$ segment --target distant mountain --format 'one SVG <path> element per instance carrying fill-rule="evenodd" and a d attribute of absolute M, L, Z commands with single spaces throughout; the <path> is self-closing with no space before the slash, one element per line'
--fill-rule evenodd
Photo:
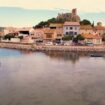
<path fill-rule="evenodd" d="M 43 20 L 44 21 L 50 18 L 55 17 L 56 17 L 58 13 L 66 12 L 70 12 L 67 10 L 62 10 L 64 9 L 60 10 L 61 9 L 57 10 L 56 9 L 52 10 L 45 10 L 27 9 L 16 7 L 0 7 L 0 26 L 33 26 L 37 24 L 38 23 Z M 105 23 L 105 13 L 79 13 L 79 15 L 81 18 L 82 19 L 88 19 L 92 22 L 93 21 L 98 22 L 96 21 L 101 21 Z"/>

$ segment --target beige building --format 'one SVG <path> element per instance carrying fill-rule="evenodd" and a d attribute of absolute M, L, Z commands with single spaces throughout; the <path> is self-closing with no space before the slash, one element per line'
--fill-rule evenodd
<path fill-rule="evenodd" d="M 34 40 L 30 37 L 32 36 L 25 36 L 21 41 L 21 43 L 34 43 Z"/>
<path fill-rule="evenodd" d="M 33 39 L 38 40 L 43 40 L 44 33 L 44 29 L 34 29 L 30 31 L 30 35 L 31 35 Z"/>
<path fill-rule="evenodd" d="M 84 42 L 85 40 L 85 43 L 91 43 L 95 45 L 101 45 L 102 43 L 102 37 L 100 35 L 96 34 L 97 35 L 89 34 L 83 34 L 81 35 L 85 38 Z"/>
<path fill-rule="evenodd" d="M 94 27 L 94 32 L 99 34 L 101 37 L 104 33 L 105 35 L 105 27 L 103 26 L 98 26 L 98 25 Z"/>
<path fill-rule="evenodd" d="M 63 28 L 63 23 L 50 23 L 49 28 L 52 29 L 57 29 L 60 28 L 58 29 Z"/>
<path fill-rule="evenodd" d="M 44 36 L 43 37 L 44 41 L 50 41 L 61 40 L 63 36 L 63 30 L 61 29 L 50 29 L 48 28 L 44 30 Z"/>
<path fill-rule="evenodd" d="M 4 30 L 4 35 L 8 34 L 12 34 L 17 35 L 18 33 L 18 32 L 17 28 L 11 27 L 6 27 Z"/>
<path fill-rule="evenodd" d="M 92 26 L 90 25 L 81 25 L 80 28 L 80 34 L 94 34 L 94 31 Z"/>

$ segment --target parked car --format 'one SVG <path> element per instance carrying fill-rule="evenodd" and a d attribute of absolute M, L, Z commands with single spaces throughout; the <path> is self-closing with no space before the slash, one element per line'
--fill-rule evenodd
<path fill-rule="evenodd" d="M 50 46 L 53 45 L 53 42 L 46 42 L 45 44 L 46 46 Z"/>
<path fill-rule="evenodd" d="M 66 42 L 64 42 L 65 47 L 66 46 L 68 46 L 72 45 L 72 42 L 68 41 Z"/>
<path fill-rule="evenodd" d="M 85 46 L 93 46 L 95 45 L 91 42 L 89 42 L 85 44 L 87 45 Z"/>

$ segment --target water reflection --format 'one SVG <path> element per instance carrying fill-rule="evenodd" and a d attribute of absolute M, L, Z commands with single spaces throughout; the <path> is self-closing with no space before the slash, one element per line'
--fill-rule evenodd
<path fill-rule="evenodd" d="M 103 52 L 97 52 L 99 53 L 95 52 L 94 53 L 90 52 L 68 52 L 54 51 L 46 51 L 48 52 L 43 52 L 52 59 L 59 60 L 61 60 L 70 61 L 74 64 L 79 61 L 80 58 L 87 58 L 91 57 L 92 54 L 102 55 L 105 56 L 105 53 Z M 100 57 L 104 59 L 105 57 Z"/>
<path fill-rule="evenodd" d="M 77 53 L 71 52 L 73 53 L 49 52 L 43 52 L 45 53 L 37 52 L 27 52 L 27 54 L 22 51 L 10 50 L 9 49 L 9 53 L 12 55 L 8 57 L 1 55 L 4 53 L 8 53 L 8 51 L 3 49 L 1 51 L 0 60 L 1 64 L 0 69 L 0 105 L 105 105 L 105 60 L 102 58 L 92 58 L 87 56 L 87 54 L 83 53 Z M 71 61 L 76 61 L 75 66 L 74 65 Z M 16 56 L 19 55 L 18 57 Z"/>

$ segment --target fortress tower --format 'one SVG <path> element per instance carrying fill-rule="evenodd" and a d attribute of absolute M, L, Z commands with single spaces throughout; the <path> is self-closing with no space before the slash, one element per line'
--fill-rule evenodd
<path fill-rule="evenodd" d="M 80 18 L 77 14 L 77 9 L 76 8 L 71 10 L 73 11 L 70 13 L 66 13 L 58 14 L 57 19 L 57 20 L 61 20 L 61 19 L 65 21 L 80 22 Z"/>
<path fill-rule="evenodd" d="M 76 16 L 77 14 L 77 9 L 75 8 L 76 9 L 72 9 L 72 15 Z"/>

